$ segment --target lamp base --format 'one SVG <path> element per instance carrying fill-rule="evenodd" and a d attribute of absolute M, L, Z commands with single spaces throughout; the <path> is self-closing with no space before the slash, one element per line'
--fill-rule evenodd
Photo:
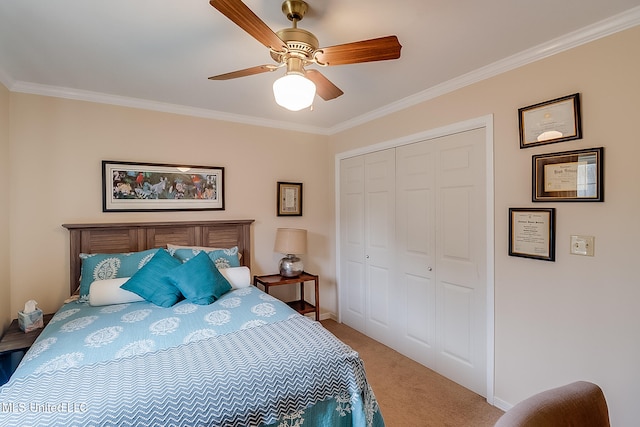
<path fill-rule="evenodd" d="M 300 275 L 303 271 L 303 264 L 301 259 L 292 254 L 288 254 L 288 255 L 281 259 L 279 265 L 279 271 L 281 276 L 286 277 L 296 277 Z"/>

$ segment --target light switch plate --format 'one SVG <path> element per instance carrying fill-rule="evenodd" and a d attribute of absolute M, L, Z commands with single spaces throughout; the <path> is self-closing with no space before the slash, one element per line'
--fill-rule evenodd
<path fill-rule="evenodd" d="M 570 253 L 572 254 L 586 256 L 594 256 L 595 236 L 573 235 L 572 234 L 571 239 Z"/>

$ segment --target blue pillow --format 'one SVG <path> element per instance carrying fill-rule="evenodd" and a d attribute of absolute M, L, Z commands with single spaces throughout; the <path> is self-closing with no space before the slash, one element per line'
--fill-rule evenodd
<path fill-rule="evenodd" d="M 220 249 L 209 251 L 204 251 L 200 249 L 192 248 L 169 249 L 171 255 L 183 262 L 186 262 L 197 255 L 201 252 L 205 252 L 213 262 L 217 269 L 235 267 L 239 267 L 240 265 L 238 254 L 238 246 L 227 249 Z"/>
<path fill-rule="evenodd" d="M 81 253 L 80 258 L 82 261 L 80 287 L 80 297 L 84 298 L 88 297 L 90 286 L 95 280 L 103 280 L 127 277 L 131 277 L 154 256 L 158 248 L 138 252 L 105 254 L 104 253 L 92 254 Z"/>
<path fill-rule="evenodd" d="M 137 294 L 146 300 L 162 307 L 170 307 L 180 300 L 182 296 L 179 289 L 174 286 L 169 280 L 166 275 L 172 270 L 182 265 L 181 262 L 171 256 L 166 250 L 161 249 L 137 272 L 126 282 L 120 286 L 123 289 Z"/>
<path fill-rule="evenodd" d="M 206 305 L 210 304 L 227 292 L 231 290 L 231 286 L 218 270 L 205 252 L 202 252 L 181 265 L 171 270 L 166 276 L 172 284 L 178 288 L 185 298 L 193 303 L 201 305 Z"/>

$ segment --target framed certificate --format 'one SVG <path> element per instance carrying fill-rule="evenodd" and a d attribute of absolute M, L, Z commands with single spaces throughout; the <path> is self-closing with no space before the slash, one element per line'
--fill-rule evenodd
<path fill-rule="evenodd" d="M 518 109 L 519 117 L 520 149 L 534 146 L 541 145 L 582 138 L 579 92 L 567 96 L 525 107 Z"/>
<path fill-rule="evenodd" d="M 532 156 L 532 201 L 536 202 L 545 201 L 589 201 L 600 202 L 604 201 L 603 186 L 603 147 L 562 152 L 557 153 L 536 155 Z"/>
<path fill-rule="evenodd" d="M 555 261 L 555 208 L 509 208 L 509 256 L 515 256 L 550 261 Z"/>

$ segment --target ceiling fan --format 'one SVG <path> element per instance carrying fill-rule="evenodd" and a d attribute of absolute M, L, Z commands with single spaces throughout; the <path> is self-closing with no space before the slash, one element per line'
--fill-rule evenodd
<path fill-rule="evenodd" d="M 302 0 L 285 0 L 282 6 L 282 11 L 292 23 L 292 27 L 274 32 L 240 0 L 209 0 L 212 6 L 269 49 L 271 56 L 277 64 L 261 65 L 209 77 L 210 80 L 226 80 L 274 71 L 286 66 L 285 76 L 274 82 L 274 94 L 278 104 L 295 111 L 311 106 L 316 93 L 326 101 L 339 97 L 344 93 L 316 69 L 305 69 L 308 65 L 330 66 L 396 59 L 400 57 L 401 45 L 395 35 L 320 48 L 318 39 L 310 32 L 296 27 L 297 23 L 302 20 L 308 9 L 308 4 Z M 303 85 L 300 89 L 296 84 Z"/>

